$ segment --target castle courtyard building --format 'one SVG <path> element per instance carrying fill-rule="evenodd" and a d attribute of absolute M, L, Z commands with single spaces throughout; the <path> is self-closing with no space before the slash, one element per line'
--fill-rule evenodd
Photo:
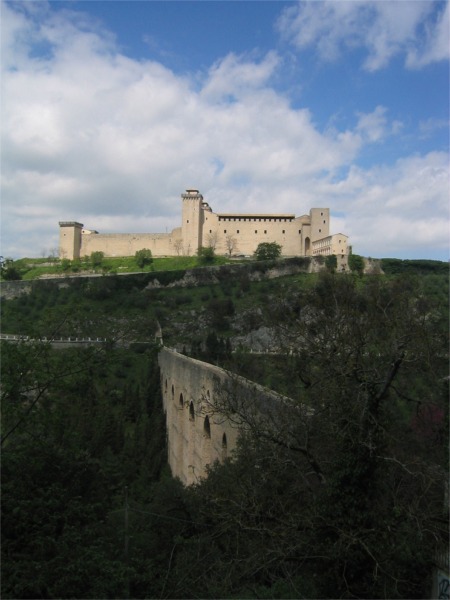
<path fill-rule="evenodd" d="M 181 195 L 182 203 L 182 226 L 174 229 L 169 233 L 111 233 L 103 234 L 91 229 L 85 229 L 82 223 L 75 221 L 59 221 L 60 233 L 60 241 L 59 246 L 60 258 L 77 259 L 100 250 L 106 257 L 119 257 L 134 256 L 135 252 L 145 248 L 150 249 L 154 257 L 184 255 L 195 255 L 200 247 L 212 247 L 216 254 L 233 256 L 238 255 L 251 256 L 262 242 L 275 242 L 281 246 L 283 256 L 325 256 L 334 254 L 344 259 L 348 253 L 348 237 L 342 233 L 330 235 L 330 208 L 312 208 L 308 215 L 297 217 L 293 214 L 276 213 L 268 214 L 215 213 L 197 189 L 189 189 Z"/>

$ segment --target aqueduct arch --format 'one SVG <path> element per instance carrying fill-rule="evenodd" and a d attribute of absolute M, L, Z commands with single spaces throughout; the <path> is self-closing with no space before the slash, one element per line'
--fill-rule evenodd
<path fill-rule="evenodd" d="M 168 461 L 173 475 L 187 485 L 194 483 L 207 474 L 207 465 L 211 465 L 216 461 L 222 462 L 231 457 L 243 426 L 236 414 L 224 413 L 224 401 L 232 397 L 237 404 L 254 410 L 257 415 L 267 414 L 272 421 L 283 418 L 282 403 L 290 400 L 269 389 L 226 371 L 216 366 L 186 356 L 166 347 L 161 347 L 158 359 L 161 374 L 163 405 L 166 416 L 168 447 Z"/>

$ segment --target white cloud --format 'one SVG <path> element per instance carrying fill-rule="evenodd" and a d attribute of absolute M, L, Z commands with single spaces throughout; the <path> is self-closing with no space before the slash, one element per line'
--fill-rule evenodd
<path fill-rule="evenodd" d="M 261 88 L 269 81 L 279 63 L 279 58 L 275 52 L 269 52 L 260 63 L 256 63 L 252 59 L 246 61 L 232 53 L 228 55 L 223 59 L 216 62 L 209 71 L 208 78 L 202 90 L 202 96 L 210 100 L 220 100 L 223 98 L 227 101 L 230 97 L 239 98 L 250 90 Z"/>
<path fill-rule="evenodd" d="M 435 15 L 435 20 L 430 20 L 424 23 L 424 36 L 423 43 L 421 48 L 413 47 L 409 49 L 407 59 L 407 66 L 413 68 L 420 68 L 434 62 L 444 60 L 449 58 L 450 47 L 449 43 L 450 15 L 450 6 L 448 1 L 446 1 L 442 10 Z"/>
<path fill-rule="evenodd" d="M 449 235 L 448 225 L 449 221 L 449 167 L 447 153 L 432 152 L 424 156 L 414 156 L 398 160 L 393 166 L 374 167 L 366 170 L 356 167 L 351 168 L 346 178 L 337 183 L 331 182 L 322 188 L 323 195 L 333 196 L 335 209 L 345 213 L 345 226 L 357 253 L 374 256 L 406 256 L 422 257 L 426 247 L 429 257 L 443 256 L 448 251 Z"/>
<path fill-rule="evenodd" d="M 442 174 L 445 168 L 440 154 L 402 160 L 390 168 L 365 170 L 350 166 L 367 143 L 379 142 L 401 126 L 397 121 L 390 124 L 386 107 L 376 106 L 371 113 L 358 113 L 355 129 L 318 131 L 308 108 L 294 109 L 285 98 L 269 86 L 281 58 L 271 51 L 259 60 L 230 54 L 217 62 L 201 77 L 180 77 L 156 62 L 132 60 L 119 53 L 110 34 L 86 22 L 83 16 L 53 11 L 43 4 L 38 15 L 27 13 L 23 3 L 11 7 L 2 3 L 2 20 L 6 31 L 2 83 L 2 230 L 3 255 L 38 255 L 43 247 L 57 247 L 58 220 L 77 220 L 100 231 L 165 231 L 180 225 L 180 193 L 187 187 L 198 187 L 216 211 L 308 213 L 310 206 L 330 206 L 333 211 L 344 214 L 337 222 L 351 236 L 357 252 L 380 254 L 379 239 L 391 240 L 385 251 L 396 248 L 398 239 L 408 246 L 412 239 L 403 233 L 402 222 L 412 224 L 418 232 L 427 215 L 430 233 L 421 233 L 424 252 L 429 248 L 443 247 L 442 223 L 445 218 L 447 191 Z M 406 211 L 410 197 L 412 210 Z"/>
<path fill-rule="evenodd" d="M 366 70 L 373 71 L 383 68 L 397 55 L 404 55 L 406 66 L 412 68 L 422 67 L 431 63 L 449 58 L 449 8 L 447 2 L 424 1 L 390 1 L 368 0 L 344 1 L 326 0 L 322 2 L 301 2 L 284 10 L 276 26 L 284 38 L 289 40 L 300 50 L 314 46 L 322 59 L 329 61 L 338 59 L 342 51 L 365 47 L 368 55 L 363 65 Z"/>

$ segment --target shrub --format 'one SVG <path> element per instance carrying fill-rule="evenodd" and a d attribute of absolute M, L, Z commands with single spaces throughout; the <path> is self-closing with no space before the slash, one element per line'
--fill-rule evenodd
<path fill-rule="evenodd" d="M 210 264 L 214 263 L 215 255 L 214 249 L 211 247 L 200 247 L 197 252 L 199 263 L 200 264 L 204 265 L 205 264 Z"/>
<path fill-rule="evenodd" d="M 14 262 L 13 259 L 0 257 L 0 263 L 1 275 L 3 279 L 8 280 L 18 280 L 22 279 L 22 275 L 19 269 L 20 263 L 19 261 Z"/>
<path fill-rule="evenodd" d="M 257 260 L 272 260 L 280 257 L 281 253 L 282 246 L 275 242 L 264 242 L 259 244 L 255 252 L 255 256 Z"/>
<path fill-rule="evenodd" d="M 136 251 L 135 256 L 135 261 L 138 266 L 138 267 L 143 268 L 147 265 L 148 265 L 152 264 L 153 260 L 152 253 L 150 249 L 145 248 L 140 250 Z"/>
<path fill-rule="evenodd" d="M 91 253 L 90 257 L 90 261 L 91 265 L 95 268 L 101 266 L 104 258 L 104 252 L 100 251 L 96 251 Z"/>
<path fill-rule="evenodd" d="M 337 267 L 337 258 L 335 254 L 328 256 L 325 259 L 325 265 L 328 271 L 331 272 L 335 272 Z"/>
<path fill-rule="evenodd" d="M 355 254 L 350 254 L 348 260 L 348 262 L 350 270 L 357 273 L 361 276 L 363 274 L 364 268 L 364 261 L 363 257 Z"/>

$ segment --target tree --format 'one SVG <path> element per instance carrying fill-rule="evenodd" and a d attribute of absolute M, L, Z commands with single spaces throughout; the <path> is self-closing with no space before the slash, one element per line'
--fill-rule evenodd
<path fill-rule="evenodd" d="M 326 267 L 329 272 L 333 273 L 336 271 L 337 265 L 337 259 L 336 255 L 333 254 L 326 257 L 325 262 Z"/>
<path fill-rule="evenodd" d="M 364 271 L 364 260 L 362 256 L 354 254 L 350 254 L 348 257 L 348 262 L 350 270 L 357 273 L 361 277 Z"/>
<path fill-rule="evenodd" d="M 60 266 L 61 264 L 61 269 L 65 272 L 69 271 L 71 267 L 72 263 L 69 259 L 65 258 L 64 257 L 61 261 Z"/>
<path fill-rule="evenodd" d="M 274 242 L 264 242 L 259 244 L 255 252 L 255 256 L 257 260 L 272 260 L 280 257 L 282 248 L 278 243 Z"/>
<path fill-rule="evenodd" d="M 215 255 L 214 249 L 210 246 L 206 247 L 200 247 L 197 252 L 199 263 L 203 265 L 210 264 L 214 263 Z"/>
<path fill-rule="evenodd" d="M 13 259 L 9 258 L 2 259 L 0 267 L 1 269 L 1 275 L 4 280 L 22 280 L 22 275 L 17 265 L 15 265 Z"/>
<path fill-rule="evenodd" d="M 178 257 L 182 253 L 183 245 L 182 240 L 178 238 L 174 242 L 174 248 Z"/>
<path fill-rule="evenodd" d="M 279 406 L 260 405 L 256 388 L 245 398 L 235 396 L 233 386 L 215 390 L 212 409 L 226 414 L 246 430 L 235 463 L 212 469 L 210 478 L 199 486 L 199 512 L 208 522 L 221 523 L 215 532 L 223 550 L 219 560 L 233 587 L 247 580 L 272 590 L 277 580 L 284 579 L 294 597 L 422 598 L 426 596 L 435 551 L 448 540 L 448 520 L 444 506 L 447 466 L 448 417 L 446 367 L 448 352 L 440 317 L 415 280 L 399 279 L 387 281 L 374 277 L 357 284 L 351 276 L 322 273 L 315 287 L 271 298 L 269 322 L 276 326 L 279 345 L 286 353 L 285 376 L 291 387 L 290 399 L 280 400 Z M 428 419 L 422 428 L 417 426 L 417 419 Z"/>
<path fill-rule="evenodd" d="M 150 249 L 145 248 L 140 250 L 136 251 L 135 256 L 135 260 L 137 264 L 140 268 L 143 268 L 148 265 L 152 264 L 153 260 L 152 253 Z"/>
<path fill-rule="evenodd" d="M 215 253 L 215 251 L 219 238 L 219 234 L 217 230 L 215 230 L 208 234 L 207 237 L 208 247 L 212 248 Z"/>
<path fill-rule="evenodd" d="M 155 497 L 154 484 L 159 476 L 164 459 L 164 416 L 160 402 L 159 373 L 155 352 L 137 354 L 125 349 L 107 352 L 99 348 L 52 350 L 49 344 L 2 344 L 2 532 L 2 598 L 73 598 L 146 597 L 150 588 L 160 589 L 157 580 L 162 581 L 170 558 L 171 539 L 164 538 L 164 523 L 155 523 L 150 507 L 151 529 L 145 514 L 138 520 L 132 510 L 144 508 L 150 494 Z M 129 527 L 131 540 L 126 556 L 124 552 L 124 514 L 123 491 L 127 484 L 131 493 Z M 117 377 L 116 373 L 125 364 L 130 375 L 129 381 Z M 155 551 L 163 543 L 170 547 L 167 553 Z M 124 592 L 129 586 L 130 594 Z"/>
<path fill-rule="evenodd" d="M 236 250 L 237 246 L 237 242 L 236 238 L 232 235 L 228 234 L 225 239 L 225 244 L 229 255 L 230 257 L 235 250 Z"/>
<path fill-rule="evenodd" d="M 104 252 L 100 251 L 95 251 L 91 253 L 90 258 L 90 262 L 93 268 L 99 267 L 102 265 L 104 258 Z"/>

